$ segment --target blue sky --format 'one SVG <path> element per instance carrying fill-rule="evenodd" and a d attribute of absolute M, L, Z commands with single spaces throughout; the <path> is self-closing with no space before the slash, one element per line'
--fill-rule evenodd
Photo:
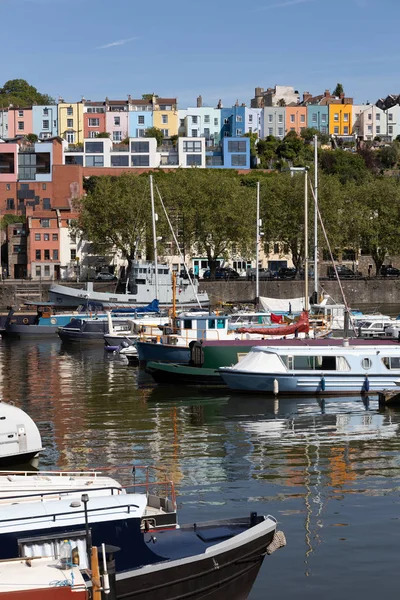
<path fill-rule="evenodd" d="M 0 0 L 0 13 L 3 25 L 0 46 L 3 59 L 0 85 L 9 79 L 24 78 L 44 93 L 70 101 L 90 99 L 141 97 L 142 93 L 154 92 L 162 96 L 177 96 L 180 107 L 194 106 L 198 95 L 202 94 L 205 104 L 215 105 L 220 97 L 226 107 L 237 101 L 249 103 L 256 86 L 292 85 L 301 93 L 306 90 L 316 94 L 335 87 L 337 82 L 343 83 L 347 95 L 354 97 L 356 103 L 372 102 L 390 93 L 400 93 L 399 78 L 400 51 L 398 43 L 399 34 L 400 4 L 398 0 L 313 0 L 254 0 L 250 2 L 235 0 L 176 0 L 172 2 L 157 0 Z"/>

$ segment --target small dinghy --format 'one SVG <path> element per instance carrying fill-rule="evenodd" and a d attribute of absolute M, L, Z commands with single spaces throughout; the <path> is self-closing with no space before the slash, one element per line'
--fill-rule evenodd
<path fill-rule="evenodd" d="M 9 403 L 0 402 L 0 465 L 3 466 L 28 463 L 37 457 L 42 449 L 41 437 L 38 428 L 29 415 L 19 408 Z"/>

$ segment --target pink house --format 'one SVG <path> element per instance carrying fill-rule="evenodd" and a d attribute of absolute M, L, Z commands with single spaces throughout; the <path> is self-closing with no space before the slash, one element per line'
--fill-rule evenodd
<path fill-rule="evenodd" d="M 13 138 L 17 136 L 23 136 L 28 134 L 33 133 L 33 114 L 32 107 L 28 108 L 18 108 L 10 107 L 8 111 L 8 137 Z"/>
<path fill-rule="evenodd" d="M 18 143 L 0 143 L 0 182 L 6 182 L 6 192 L 11 191 L 11 183 L 15 182 L 17 181 L 18 167 Z M 12 193 L 7 195 L 13 195 Z"/>

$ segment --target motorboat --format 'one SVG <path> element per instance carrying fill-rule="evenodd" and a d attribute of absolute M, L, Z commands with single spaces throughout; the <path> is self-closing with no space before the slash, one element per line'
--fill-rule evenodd
<path fill-rule="evenodd" d="M 4 402 L 0 402 L 0 465 L 6 466 L 14 464 L 21 464 L 28 463 L 36 460 L 42 449 L 41 435 L 37 426 L 29 415 L 21 409 L 11 404 Z"/>
<path fill-rule="evenodd" d="M 117 305 L 128 305 L 134 308 L 147 305 L 156 297 L 161 307 L 169 307 L 173 305 L 174 291 L 174 284 L 176 288 L 176 303 L 178 307 L 186 307 L 209 306 L 209 299 L 207 293 L 199 291 L 199 283 L 197 279 L 186 279 L 180 275 L 176 276 L 176 285 L 172 273 L 168 265 L 157 263 L 157 293 L 156 289 L 156 282 L 155 263 L 147 261 L 135 261 L 128 277 L 124 293 L 94 291 L 93 282 L 88 282 L 85 289 L 74 288 L 58 284 L 52 285 L 49 291 L 49 300 L 59 306 L 76 307 L 89 299 L 103 304 L 105 308 Z"/>
<path fill-rule="evenodd" d="M 384 389 L 396 389 L 400 383 L 400 348 L 395 344 L 388 345 L 382 344 L 378 345 L 350 346 L 346 342 L 339 346 L 317 346 L 301 347 L 295 346 L 255 347 L 240 362 L 230 367 L 226 366 L 219 369 L 222 378 L 230 389 L 271 394 L 309 394 L 332 395 L 355 394 L 380 391 Z"/>
<path fill-rule="evenodd" d="M 359 337 L 367 338 L 384 337 L 386 336 L 386 330 L 391 327 L 392 327 L 395 321 L 389 317 L 385 317 L 381 314 L 381 318 L 371 319 L 366 318 L 358 321 L 356 327 L 356 332 Z"/>
<path fill-rule="evenodd" d="M 146 480 L 146 492 L 141 494 L 137 489 L 137 484 L 132 488 L 85 486 L 86 475 L 71 474 L 72 482 L 68 491 L 69 477 L 58 476 L 64 483 L 58 492 L 54 486 L 47 493 L 45 477 L 53 478 L 58 475 L 43 474 L 43 489 L 37 488 L 27 501 L 26 491 L 20 496 L 0 493 L 1 510 L 0 525 L 0 560 L 33 560 L 37 557 L 61 562 L 66 545 L 70 550 L 67 560 L 82 571 L 89 569 L 93 548 L 102 547 L 107 555 L 106 564 L 114 567 L 110 578 L 110 589 L 114 586 L 115 598 L 150 600 L 156 596 L 161 600 L 171 600 L 176 597 L 217 599 L 223 597 L 241 600 L 248 596 L 265 556 L 286 543 L 282 532 L 276 532 L 277 522 L 273 517 L 259 515 L 254 512 L 247 517 L 218 520 L 179 526 L 176 521 L 175 502 L 163 495 L 155 495 L 154 484 Z M 4 474 L 3 477 L 17 477 L 17 474 Z M 166 490 L 164 480 L 160 490 Z"/>
<path fill-rule="evenodd" d="M 108 324 L 108 332 L 103 335 L 105 346 L 119 346 L 122 340 L 127 340 L 136 341 L 139 337 L 156 335 L 153 333 L 160 335 L 162 330 L 158 327 L 168 326 L 169 320 L 168 315 L 163 316 L 157 313 L 145 315 L 138 314 L 126 319 L 127 327 L 122 330 L 114 327 L 114 322 L 110 311 L 107 316 Z"/>

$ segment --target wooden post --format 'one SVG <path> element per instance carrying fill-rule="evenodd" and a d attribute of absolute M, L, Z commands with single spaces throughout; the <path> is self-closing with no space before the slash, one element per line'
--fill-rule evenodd
<path fill-rule="evenodd" d="M 93 546 L 91 550 L 91 561 L 92 583 L 92 596 L 93 600 L 101 600 L 101 582 L 99 565 L 98 558 L 98 552 L 97 547 Z"/>

